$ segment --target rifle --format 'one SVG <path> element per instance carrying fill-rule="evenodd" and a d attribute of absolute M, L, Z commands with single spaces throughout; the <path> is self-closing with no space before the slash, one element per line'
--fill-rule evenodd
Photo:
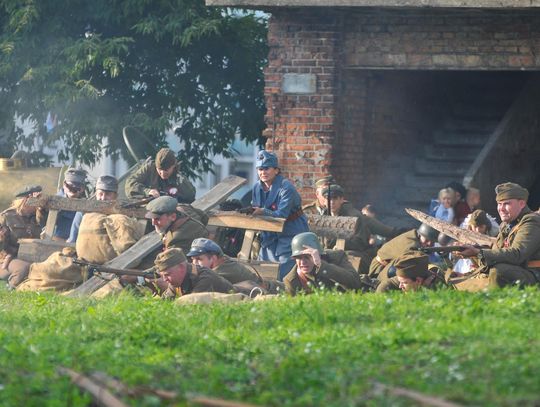
<path fill-rule="evenodd" d="M 145 271 L 130 269 L 119 269 L 113 268 L 106 266 L 92 263 L 82 260 L 73 258 L 72 260 L 74 264 L 88 267 L 89 274 L 92 274 L 96 272 L 101 273 L 108 273 L 118 275 L 118 276 L 125 275 L 141 277 L 150 279 L 154 279 L 158 278 L 157 273 L 150 271 Z"/>
<path fill-rule="evenodd" d="M 442 254 L 445 253 L 455 252 L 459 252 L 463 251 L 468 248 L 468 246 L 464 246 L 456 245 L 454 246 L 450 246 L 428 247 L 417 247 L 413 248 L 413 250 L 420 251 L 425 254 L 438 253 Z M 478 248 L 486 247 L 484 246 L 475 245 L 472 247 Z"/>
<path fill-rule="evenodd" d="M 140 206 L 148 204 L 151 201 L 155 199 L 156 198 L 152 196 L 137 200 L 133 202 L 129 202 L 121 204 L 120 206 L 125 209 L 132 208 L 140 207 Z"/>
<path fill-rule="evenodd" d="M 237 212 L 242 214 L 251 215 L 254 213 L 255 209 L 254 207 L 249 206 L 247 207 L 241 208 L 237 210 Z"/>

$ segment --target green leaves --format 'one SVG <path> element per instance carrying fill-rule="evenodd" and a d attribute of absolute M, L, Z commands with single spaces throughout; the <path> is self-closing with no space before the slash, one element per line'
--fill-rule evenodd
<path fill-rule="evenodd" d="M 239 14 L 205 6 L 203 0 L 136 0 L 83 2 L 46 0 L 38 3 L 27 1 L 0 1 L 0 74 L 0 128 L 14 128 L 8 144 L 13 148 L 18 144 L 32 144 L 33 138 L 40 137 L 47 143 L 53 140 L 62 140 L 66 148 L 58 153 L 61 158 L 72 157 L 89 164 L 102 154 L 102 145 L 109 145 L 110 153 L 124 153 L 121 130 L 125 125 L 141 126 L 143 133 L 158 145 L 162 144 L 166 132 L 175 127 L 185 149 L 179 155 L 187 172 L 193 175 L 200 169 L 213 166 L 207 155 L 226 151 L 236 134 L 247 140 L 256 140 L 264 129 L 263 68 L 267 51 L 265 22 L 248 13 Z M 16 128 L 14 118 L 16 114 L 39 123 L 35 132 L 25 139 Z M 58 116 L 58 125 L 53 134 L 46 134 L 42 125 L 49 111 Z"/>

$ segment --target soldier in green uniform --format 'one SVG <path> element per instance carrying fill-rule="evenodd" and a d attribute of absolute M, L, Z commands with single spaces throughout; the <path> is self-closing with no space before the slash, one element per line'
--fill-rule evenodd
<path fill-rule="evenodd" d="M 292 256 L 295 260 L 296 264 L 284 279 L 285 289 L 287 293 L 294 295 L 300 292 L 311 293 L 315 288 L 322 287 L 330 289 L 335 288 L 340 291 L 353 290 L 369 290 L 370 286 L 364 282 L 349 261 L 344 251 L 324 251 L 316 235 L 311 232 L 305 232 L 295 236 L 292 241 L 291 245 L 292 249 Z"/>
<path fill-rule="evenodd" d="M 409 252 L 395 260 L 394 266 L 396 271 L 396 277 L 393 277 L 394 282 L 394 286 L 397 285 L 399 289 L 405 292 L 417 291 L 421 289 L 428 289 L 433 290 L 442 288 L 446 286 L 443 273 L 436 267 L 430 269 L 429 264 L 428 256 L 417 251 L 418 252 Z"/>
<path fill-rule="evenodd" d="M 331 184 L 335 184 L 335 181 L 332 175 L 329 175 L 319 179 L 315 183 L 315 191 L 316 199 L 310 203 L 303 206 L 303 212 L 307 214 L 324 215 L 326 210 L 327 204 L 327 199 L 323 196 L 322 192 L 324 188 Z"/>
<path fill-rule="evenodd" d="M 177 208 L 177 201 L 173 197 L 167 196 L 161 196 L 148 203 L 146 207 L 147 211 L 146 218 L 151 219 L 152 224 L 157 232 L 162 236 L 163 242 L 166 249 L 174 247 L 179 248 L 185 251 L 189 251 L 192 241 L 197 238 L 209 236 L 201 217 L 194 216 L 197 214 L 194 209 L 190 216 Z"/>
<path fill-rule="evenodd" d="M 210 269 L 230 282 L 234 284 L 244 281 L 252 281 L 256 282 L 260 280 L 258 276 L 236 260 L 229 257 L 224 254 L 220 246 L 210 239 L 202 238 L 198 238 L 193 241 L 187 257 L 191 258 L 193 264 Z"/>
<path fill-rule="evenodd" d="M 465 257 L 476 257 L 488 274 L 489 288 L 502 287 L 515 284 L 522 286 L 540 283 L 540 216 L 536 213 L 532 212 L 527 205 L 527 201 L 529 194 L 528 190 L 515 183 L 506 183 L 498 185 L 495 189 L 496 193 L 497 209 L 502 221 L 496 242 L 491 249 L 481 249 L 471 246 L 459 253 Z"/>
<path fill-rule="evenodd" d="M 385 291 L 387 287 L 386 282 L 389 277 L 388 273 L 391 267 L 394 266 L 397 259 L 413 249 L 419 247 L 432 247 L 437 240 L 439 232 L 432 228 L 426 224 L 421 224 L 419 228 L 410 230 L 396 237 L 383 245 L 377 252 L 376 256 L 371 263 L 369 272 L 369 276 L 373 278 L 377 278 L 381 283 L 377 289 L 379 291 Z"/>
<path fill-rule="evenodd" d="M 192 183 L 184 176 L 179 172 L 178 165 L 174 152 L 169 149 L 163 148 L 157 153 L 155 161 L 149 160 L 143 164 L 140 168 L 127 179 L 125 189 L 126 195 L 130 198 L 144 198 L 150 196 L 159 197 L 162 193 L 176 198 L 179 203 L 190 203 L 194 201 L 196 190 Z"/>
<path fill-rule="evenodd" d="M 155 263 L 155 267 L 159 272 L 163 280 L 168 283 L 168 289 L 161 295 L 165 298 L 172 298 L 187 294 L 205 292 L 215 292 L 228 293 L 233 291 L 233 287 L 231 283 L 210 269 L 193 264 L 188 263 L 187 259 L 182 250 L 177 248 L 172 248 L 160 253 L 156 258 Z"/>
<path fill-rule="evenodd" d="M 22 191 L 16 194 L 16 198 L 9 208 L 0 213 L 0 279 L 7 280 L 12 273 L 15 272 L 18 267 L 20 260 L 13 261 L 17 255 L 19 247 L 18 239 L 29 238 L 39 238 L 44 225 L 40 223 L 37 217 L 37 208 L 25 206 L 26 201 L 30 196 L 34 196 L 41 191 L 41 186 L 29 186 Z"/>
<path fill-rule="evenodd" d="M 358 218 L 358 224 L 356 232 L 353 237 L 345 240 L 345 249 L 347 253 L 361 258 L 359 274 L 367 274 L 372 260 L 376 256 L 377 247 L 370 244 L 370 239 L 372 235 L 379 235 L 388 238 L 392 238 L 398 234 L 398 229 L 386 225 L 376 219 L 364 215 L 359 211 L 353 207 L 351 203 L 345 200 L 344 195 L 344 189 L 340 186 L 336 184 L 324 188 L 322 194 L 327 199 L 330 193 L 331 216 L 346 216 Z M 328 239 L 323 243 L 326 249 L 334 248 L 336 241 L 333 239 Z M 328 215 L 327 209 L 324 214 Z"/>

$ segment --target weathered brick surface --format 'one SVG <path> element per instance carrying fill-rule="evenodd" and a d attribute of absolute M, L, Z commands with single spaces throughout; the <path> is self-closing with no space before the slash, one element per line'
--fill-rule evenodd
<path fill-rule="evenodd" d="M 293 9 L 274 9 L 269 25 L 269 63 L 265 71 L 267 112 L 267 148 L 276 150 L 285 174 L 295 181 L 305 201 L 313 197 L 311 186 L 314 180 L 331 172 L 348 191 L 348 196 L 356 205 L 386 199 L 388 192 L 383 188 L 389 178 L 403 177 L 409 162 L 399 160 L 400 155 L 421 146 L 423 137 L 428 137 L 431 123 L 424 114 L 444 90 L 444 81 L 437 81 L 425 71 L 476 70 L 540 70 L 540 13 L 536 11 L 485 11 L 481 13 L 464 11 L 432 10 L 419 11 L 297 8 Z M 317 93 L 309 95 L 282 94 L 282 76 L 287 73 L 308 73 L 317 75 Z M 437 116 L 435 111 L 429 117 L 436 122 Z"/>

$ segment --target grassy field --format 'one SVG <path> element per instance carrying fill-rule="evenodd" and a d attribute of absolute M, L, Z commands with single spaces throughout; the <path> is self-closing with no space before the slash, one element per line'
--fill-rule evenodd
<path fill-rule="evenodd" d="M 91 399 L 55 370 L 62 365 L 86 374 L 99 371 L 118 378 L 130 386 L 143 385 L 178 392 L 181 397 L 177 404 L 184 405 L 191 394 L 199 394 L 262 405 L 285 406 L 416 405 L 406 399 L 374 390 L 373 382 L 403 387 L 466 405 L 503 406 L 540 405 L 540 293 L 537 289 L 513 290 L 474 294 L 454 291 L 383 295 L 324 294 L 227 305 L 180 306 L 170 302 L 127 294 L 104 300 L 76 300 L 54 295 L 0 292 L 0 406 L 88 406 Z M 129 404 L 147 406 L 160 404 L 154 396 L 125 399 Z"/>

